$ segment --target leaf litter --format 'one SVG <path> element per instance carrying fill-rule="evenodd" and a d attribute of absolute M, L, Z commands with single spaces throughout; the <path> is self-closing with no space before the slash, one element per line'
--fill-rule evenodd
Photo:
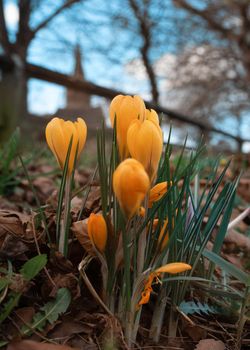
<path fill-rule="evenodd" d="M 20 298 L 19 305 L 1 327 L 0 333 L 6 345 L 7 350 L 45 350 L 98 349 L 101 344 L 107 344 L 109 339 L 114 339 L 113 349 L 126 349 L 120 324 L 117 319 L 113 319 L 104 313 L 93 299 L 79 278 L 76 267 L 86 252 L 92 253 L 93 248 L 88 238 L 86 226 L 88 217 L 91 212 L 100 212 L 100 191 L 98 183 L 94 183 L 83 209 L 81 192 L 73 198 L 71 211 L 73 220 L 71 228 L 72 235 L 68 260 L 54 250 L 50 253 L 44 242 L 44 228 L 36 209 L 33 194 L 25 178 L 21 178 L 20 183 L 11 195 L 3 198 L 0 211 L 0 257 L 3 261 L 7 259 L 11 261 L 12 269 L 17 273 L 25 261 L 38 254 L 34 236 L 35 234 L 42 254 L 47 254 L 48 258 L 47 270 L 54 284 L 49 279 L 43 269 L 33 282 L 22 285 L 22 280 L 18 274 L 12 279 L 12 287 L 6 287 L 13 291 L 18 292 L 14 285 L 18 285 L 23 294 Z M 197 315 L 193 304 L 193 312 L 188 317 L 193 322 L 192 326 L 186 319 L 182 320 L 180 332 L 181 336 L 177 342 L 180 349 L 215 350 L 227 349 L 228 333 L 234 337 L 236 332 L 235 328 L 230 328 L 227 318 L 219 320 L 221 327 L 214 323 L 216 317 L 211 311 L 214 305 L 201 306 Z M 51 166 L 38 165 L 29 169 L 34 179 L 33 183 L 40 199 L 44 206 L 50 232 L 54 235 L 55 227 L 55 204 L 57 200 L 56 173 L 51 177 L 39 176 L 35 174 L 55 171 Z M 249 223 L 246 219 L 228 233 L 223 243 L 222 256 L 242 268 L 246 268 L 250 247 L 250 237 L 244 233 L 249 231 Z M 250 202 L 250 179 L 244 177 L 240 182 L 238 193 L 245 202 Z M 84 187 L 89 180 L 89 172 L 76 172 L 76 185 Z M 146 334 L 141 330 L 139 335 L 141 346 L 156 348 L 149 340 Z M 234 208 L 233 218 L 241 214 L 245 210 L 245 205 Z M 165 339 L 168 331 L 163 329 L 160 345 L 167 349 Z M 93 278 L 93 282 L 97 287 L 100 276 L 96 273 Z M 150 310 L 150 304 L 143 313 L 145 321 Z M 196 303 L 194 298 L 189 302 L 199 305 L 199 294 Z M 96 271 L 98 264 L 94 263 L 90 270 Z M 4 262 L 1 267 L 7 270 L 8 266 Z M 35 219 L 36 233 L 32 228 Z M 28 336 L 31 340 L 21 339 Z M 248 345 L 243 342 L 243 348 Z M 33 213 L 29 210 L 33 206 Z M 239 311 L 235 306 L 236 313 Z M 222 273 L 217 269 L 218 274 Z M 228 332 L 223 331 L 224 327 Z"/>

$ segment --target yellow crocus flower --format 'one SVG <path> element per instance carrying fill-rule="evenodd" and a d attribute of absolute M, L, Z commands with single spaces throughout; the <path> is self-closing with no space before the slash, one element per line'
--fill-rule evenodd
<path fill-rule="evenodd" d="M 144 119 L 145 109 L 145 105 L 142 99 L 138 95 L 132 96 L 118 95 L 111 101 L 110 108 L 110 118 L 112 127 L 114 127 L 114 122 L 116 117 L 116 123 L 117 141 L 121 160 L 126 159 L 129 155 L 127 144 L 127 133 L 130 123 L 134 120 L 138 118 Z"/>
<path fill-rule="evenodd" d="M 56 117 L 51 120 L 47 125 L 45 132 L 46 136 L 46 140 L 49 147 L 55 156 L 62 170 L 64 167 L 66 158 L 71 138 L 72 138 L 72 143 L 68 166 L 68 175 L 72 172 L 74 164 L 75 157 L 78 159 L 82 151 L 85 144 L 87 133 L 87 126 L 82 118 L 77 118 L 77 122 L 67 121 Z M 78 151 L 76 156 L 77 144 L 78 146 Z"/>
<path fill-rule="evenodd" d="M 142 163 L 149 176 L 151 183 L 154 181 L 158 168 L 160 158 L 162 153 L 163 143 L 163 138 L 161 129 L 153 121 L 148 119 L 144 119 L 143 121 L 139 120 L 135 120 L 131 122 L 130 126 L 127 133 L 127 143 L 130 155 Z"/>
<path fill-rule="evenodd" d="M 103 253 L 105 250 L 107 239 L 107 227 L 106 222 L 103 216 L 99 214 L 97 214 L 91 213 L 89 218 L 88 221 L 88 227 L 87 225 L 88 230 L 88 234 L 90 239 L 92 243 L 99 251 Z"/>
<path fill-rule="evenodd" d="M 134 159 L 131 158 L 126 160 L 119 164 L 115 171 L 113 175 L 113 188 L 116 196 L 118 200 L 120 206 L 123 212 L 128 219 L 132 217 L 136 213 L 140 206 L 142 201 L 149 189 L 150 184 L 148 176 L 143 167 L 141 163 Z"/>

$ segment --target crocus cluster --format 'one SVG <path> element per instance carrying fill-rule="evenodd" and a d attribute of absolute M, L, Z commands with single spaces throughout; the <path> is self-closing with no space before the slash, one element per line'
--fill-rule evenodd
<path fill-rule="evenodd" d="M 128 96 L 118 95 L 112 101 L 110 107 L 110 117 L 112 126 L 115 127 L 117 140 L 121 163 L 116 170 L 113 177 L 113 188 L 122 210 L 126 218 L 131 218 L 138 210 L 142 202 L 149 190 L 155 180 L 162 152 L 163 144 L 163 135 L 159 123 L 159 119 L 157 113 L 153 110 L 146 109 L 144 102 L 139 96 Z M 168 187 L 166 182 L 157 185 L 150 192 L 148 207 L 152 207 L 152 203 L 160 199 L 166 192 Z"/>
<path fill-rule="evenodd" d="M 159 125 L 159 121 L 157 113 L 153 110 L 146 109 L 143 100 L 138 96 L 133 97 L 129 96 L 118 95 L 112 100 L 110 107 L 110 118 L 112 126 L 116 125 L 116 133 L 119 152 L 121 161 L 130 156 L 140 162 L 144 167 L 149 177 L 151 183 L 154 181 L 158 167 L 159 161 L 162 153 L 163 141 L 163 137 L 161 129 Z"/>
<path fill-rule="evenodd" d="M 149 302 L 153 283 L 158 283 L 164 273 L 173 274 L 184 272 L 190 270 L 191 266 L 182 262 L 166 264 L 166 259 L 159 261 L 164 266 L 156 267 L 160 264 L 155 262 L 155 256 L 163 256 L 169 242 L 168 222 L 169 218 L 157 216 L 160 211 L 155 214 L 151 208 L 162 199 L 172 185 L 165 181 L 155 184 L 163 147 L 163 136 L 157 113 L 153 110 L 146 109 L 144 102 L 139 96 L 128 96 L 118 95 L 112 101 L 110 107 L 110 116 L 111 124 L 115 131 L 119 156 L 118 164 L 115 170 L 111 166 L 107 182 L 101 180 L 101 190 L 105 189 L 104 193 L 108 192 L 109 202 L 106 209 L 103 203 L 103 213 L 91 213 L 87 221 L 87 236 L 93 247 L 92 251 L 99 259 L 102 265 L 101 269 L 104 287 L 104 298 L 111 309 L 115 308 L 116 303 L 115 296 L 121 292 L 122 300 L 124 300 L 124 324 L 127 329 L 126 337 L 130 340 L 133 323 L 136 319 L 135 314 L 143 305 Z M 59 251 L 67 256 L 68 232 L 70 212 L 72 176 L 76 162 L 85 145 L 87 130 L 86 124 L 82 118 L 77 118 L 76 122 L 68 121 L 58 118 L 53 118 L 46 127 L 46 140 L 60 167 L 65 170 L 63 174 L 66 178 L 65 192 L 64 209 L 64 218 L 57 227 L 62 227 L 59 231 Z M 151 243 L 154 259 L 145 268 L 147 246 Z M 151 233 L 157 232 L 157 240 L 151 241 Z M 89 289 L 93 293 L 94 287 Z M 153 217 L 147 214 L 154 213 Z M 143 226 L 139 227 L 144 219 Z M 133 300 L 131 304 L 131 295 Z"/>

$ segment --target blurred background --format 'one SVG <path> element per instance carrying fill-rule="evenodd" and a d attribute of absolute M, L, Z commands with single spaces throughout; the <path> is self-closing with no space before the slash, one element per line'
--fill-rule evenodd
<path fill-rule="evenodd" d="M 170 123 L 174 125 L 173 140 L 177 144 L 182 142 L 188 132 L 190 146 L 195 146 L 202 134 L 211 147 L 221 150 L 249 152 L 250 145 L 250 0 L 55 0 L 0 0 L 0 140 L 4 141 L 19 124 L 27 135 L 40 130 L 43 138 L 43 127 L 53 115 L 67 118 L 83 116 L 87 122 L 89 130 L 94 132 L 104 119 L 108 123 L 108 107 L 111 98 L 118 93 L 139 94 L 153 107 L 158 111 L 167 134 Z"/>

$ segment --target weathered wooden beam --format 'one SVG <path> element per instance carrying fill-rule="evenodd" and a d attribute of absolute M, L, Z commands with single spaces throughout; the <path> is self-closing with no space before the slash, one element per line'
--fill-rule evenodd
<path fill-rule="evenodd" d="M 24 68 L 26 71 L 27 77 L 34 78 L 45 81 L 71 88 L 75 90 L 82 91 L 91 95 L 95 95 L 111 99 L 119 94 L 124 94 L 124 92 L 101 86 L 87 81 L 83 81 L 75 78 L 68 75 L 53 71 L 49 69 L 39 66 L 33 64 L 27 63 Z M 152 103 L 147 101 L 145 103 L 148 108 L 152 108 L 158 112 L 163 114 L 163 116 L 172 119 L 197 127 L 203 132 L 211 132 L 220 134 L 235 140 L 239 144 L 250 141 L 231 134 L 223 130 L 214 127 L 193 119 L 189 117 L 182 114 L 161 106 Z M 0 68 L 5 63 L 6 65 L 6 56 L 0 56 Z"/>

